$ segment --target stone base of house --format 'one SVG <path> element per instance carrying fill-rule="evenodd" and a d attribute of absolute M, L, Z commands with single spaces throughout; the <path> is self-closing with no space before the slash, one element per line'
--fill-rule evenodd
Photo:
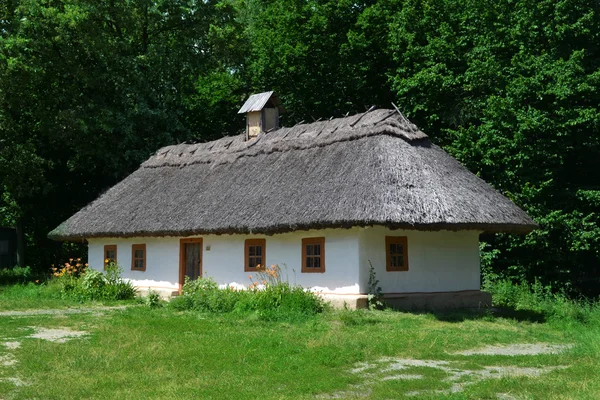
<path fill-rule="evenodd" d="M 368 296 L 361 294 L 352 294 L 348 295 L 340 294 L 326 294 L 320 293 L 320 296 L 334 308 L 339 309 L 345 308 L 354 310 L 355 309 L 368 308 Z"/>
<path fill-rule="evenodd" d="M 471 308 L 482 308 L 491 307 L 492 303 L 491 295 L 489 293 L 477 290 L 469 290 L 467 291 L 445 292 L 421 293 L 407 293 L 385 294 L 384 297 L 386 304 L 395 309 L 408 310 L 442 310 Z"/>
<path fill-rule="evenodd" d="M 395 309 L 406 310 L 444 310 L 470 308 L 482 308 L 491 307 L 492 302 L 490 293 L 477 290 L 469 291 L 420 293 L 392 293 L 384 294 L 384 300 L 387 305 Z M 345 308 L 354 310 L 368 308 L 368 295 L 362 294 L 340 294 L 320 293 L 319 295 L 334 308 L 340 309 Z M 180 295 L 178 291 L 166 288 L 152 288 L 152 290 L 158 293 L 163 299 L 167 300 L 175 296 Z M 142 288 L 137 288 L 138 295 L 144 297 L 148 295 L 149 288 L 146 287 Z"/>
<path fill-rule="evenodd" d="M 141 297 L 145 297 L 149 295 L 150 290 L 159 294 L 160 298 L 164 300 L 168 300 L 172 297 L 179 295 L 179 291 L 169 288 L 156 288 L 140 287 L 136 288 L 137 295 Z"/>
<path fill-rule="evenodd" d="M 470 291 L 443 292 L 423 293 L 396 293 L 384 294 L 384 300 L 387 305 L 395 309 L 406 310 L 443 310 L 473 308 L 482 308 L 491 307 L 492 302 L 490 293 L 477 290 Z M 363 294 L 342 295 L 338 294 L 320 294 L 323 299 L 328 302 L 335 308 L 342 308 L 355 309 L 368 308 L 368 296 Z"/>

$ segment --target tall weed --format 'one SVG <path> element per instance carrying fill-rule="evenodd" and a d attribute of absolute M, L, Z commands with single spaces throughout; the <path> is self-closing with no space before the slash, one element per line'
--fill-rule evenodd
<path fill-rule="evenodd" d="M 72 299 L 81 302 L 92 300 L 126 300 L 133 299 L 136 294 L 135 287 L 128 281 L 121 278 L 122 268 L 117 264 L 113 262 L 108 262 L 104 273 L 89 269 L 87 264 L 82 264 L 80 259 L 72 260 L 66 264 L 61 268 L 53 268 L 54 276 L 49 285 L 58 285 L 61 289 L 62 297 L 66 299 Z"/>
<path fill-rule="evenodd" d="M 541 314 L 546 318 L 550 320 L 570 323 L 573 322 L 600 325 L 600 303 L 586 299 L 570 300 L 564 292 L 554 292 L 550 286 L 544 286 L 537 280 L 533 285 L 526 282 L 514 283 L 506 278 L 501 280 L 485 282 L 484 289 L 492 294 L 493 304 L 496 306 L 521 311 L 532 311 Z"/>
<path fill-rule="evenodd" d="M 182 289 L 182 295 L 171 300 L 170 307 L 179 310 L 193 310 L 207 312 L 226 313 L 237 312 L 242 313 L 255 312 L 262 320 L 299 320 L 314 315 L 323 311 L 325 307 L 323 300 L 316 294 L 305 290 L 299 286 L 293 286 L 281 278 L 281 269 L 275 265 L 268 268 L 259 269 L 256 280 L 251 279 L 252 285 L 246 290 L 238 290 L 232 287 L 220 288 L 214 279 L 210 277 L 193 280 L 186 279 Z"/>

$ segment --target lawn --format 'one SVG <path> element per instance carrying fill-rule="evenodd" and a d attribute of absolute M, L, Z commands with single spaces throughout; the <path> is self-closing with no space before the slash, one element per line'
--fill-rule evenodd
<path fill-rule="evenodd" d="M 263 321 L 254 314 L 206 314 L 195 312 L 177 312 L 167 308 L 154 309 L 137 305 L 124 310 L 94 311 L 85 313 L 25 316 L 0 315 L 0 398 L 12 399 L 149 398 L 182 399 L 196 398 L 267 399 L 330 398 L 414 399 L 441 398 L 600 399 L 600 323 L 596 320 L 582 323 L 569 319 L 544 321 L 543 317 L 526 314 L 504 317 L 481 314 L 417 314 L 388 311 L 331 311 L 293 323 Z M 569 345 L 555 354 L 503 355 L 461 355 L 456 352 L 480 349 L 488 345 L 541 344 Z M 64 338 L 59 342 L 29 336 L 51 332 L 44 329 L 84 332 L 83 336 Z"/>
<path fill-rule="evenodd" d="M 66 298 L 63 294 L 59 285 L 53 285 L 29 283 L 28 284 L 0 285 L 0 311 L 13 310 L 24 310 L 46 308 L 58 309 L 65 308 L 78 308 L 82 307 L 82 302 L 72 298 Z M 134 301 L 101 300 L 103 301 L 85 301 L 86 306 L 111 306 L 127 304 L 132 304 Z"/>

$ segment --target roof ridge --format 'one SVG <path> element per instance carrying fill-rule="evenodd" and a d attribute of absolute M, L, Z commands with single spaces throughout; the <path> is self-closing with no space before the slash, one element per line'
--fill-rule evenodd
<path fill-rule="evenodd" d="M 304 150 L 362 138 L 380 135 L 388 135 L 401 138 L 407 142 L 411 142 L 428 138 L 428 136 L 407 120 L 401 120 L 395 110 L 381 109 L 330 120 L 295 125 L 291 127 L 284 127 L 268 133 L 260 133 L 256 139 L 251 141 L 245 141 L 245 134 L 230 136 L 204 143 L 174 145 L 161 148 L 152 157 L 141 165 L 146 168 L 156 168 L 166 166 L 172 166 L 184 167 L 188 165 L 207 163 L 213 163 L 220 164 L 232 162 L 242 157 L 253 156 L 293 150 Z"/>

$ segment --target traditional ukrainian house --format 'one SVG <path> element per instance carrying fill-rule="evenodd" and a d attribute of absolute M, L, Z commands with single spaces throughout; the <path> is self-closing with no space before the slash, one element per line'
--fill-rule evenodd
<path fill-rule="evenodd" d="M 488 294 L 480 290 L 479 234 L 486 232 L 529 233 L 536 225 L 523 210 L 457 162 L 396 110 L 380 109 L 347 117 L 279 128 L 278 115 L 284 109 L 273 91 L 250 97 L 239 112 L 247 113 L 247 132 L 206 143 L 167 145 L 142 164 L 140 168 L 52 231 L 50 237 L 57 240 L 86 240 L 89 246 L 89 264 L 101 271 L 105 259 L 115 259 L 125 270 L 125 276 L 141 289 L 151 288 L 171 293 L 179 290 L 185 277 L 213 276 L 221 285 L 248 286 L 248 276 L 260 265 L 278 264 L 287 271 L 290 282 L 322 293 L 325 297 L 352 307 L 363 305 L 368 292 L 369 268 L 371 264 L 388 302 L 403 307 L 436 307 L 477 306 L 491 302 Z"/>

